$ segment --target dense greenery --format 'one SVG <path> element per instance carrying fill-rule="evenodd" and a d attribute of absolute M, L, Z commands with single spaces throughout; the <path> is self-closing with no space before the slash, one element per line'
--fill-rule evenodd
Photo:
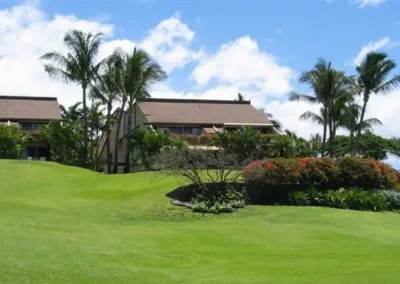
<path fill-rule="evenodd" d="M 155 180 L 153 172 L 113 176 L 106 176 L 77 168 L 64 166 L 49 162 L 9 161 L 0 159 L 0 237 L 2 245 L 0 252 L 0 274 L 2 283 L 164 283 L 282 283 L 394 283 L 398 281 L 400 242 L 399 214 L 389 213 L 376 213 L 315 207 L 257 206 L 251 205 L 233 214 L 214 215 L 193 213 L 186 208 L 173 206 L 165 195 L 183 183 L 174 177 Z"/>
<path fill-rule="evenodd" d="M 379 191 L 367 191 L 355 188 L 351 189 L 329 190 L 325 192 L 320 192 L 316 190 L 302 191 L 294 192 L 289 194 L 289 199 L 292 205 L 305 206 L 309 205 L 316 206 L 321 206 L 345 209 L 361 210 L 366 211 L 376 211 L 393 210 L 397 209 L 390 204 L 392 204 L 387 196 Z"/>
<path fill-rule="evenodd" d="M 17 127 L 0 124 L 0 159 L 17 159 L 21 157 L 25 144 L 28 140 L 28 136 L 23 133 L 19 131 Z"/>
<path fill-rule="evenodd" d="M 99 157 L 97 151 L 99 144 L 100 132 L 105 130 L 105 118 L 99 104 L 92 105 L 89 109 L 88 123 L 89 127 L 89 142 L 90 156 L 85 155 L 83 115 L 83 110 L 80 105 L 80 102 L 66 109 L 62 105 L 61 107 L 62 121 L 52 121 L 43 131 L 44 139 L 50 147 L 51 155 L 52 160 L 64 164 L 84 167 L 89 166 L 93 169 L 99 169 Z"/>
<path fill-rule="evenodd" d="M 133 151 L 137 150 L 137 154 L 134 158 L 135 165 L 141 166 L 145 170 L 151 170 L 152 166 L 153 158 L 159 153 L 168 149 L 168 148 L 185 149 L 187 146 L 187 142 L 181 138 L 173 136 L 168 132 L 163 133 L 158 130 L 151 132 L 138 129 L 129 134 L 131 150 Z"/>

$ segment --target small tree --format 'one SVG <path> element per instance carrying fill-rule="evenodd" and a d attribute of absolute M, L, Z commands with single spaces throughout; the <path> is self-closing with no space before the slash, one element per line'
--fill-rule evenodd
<path fill-rule="evenodd" d="M 129 136 L 130 141 L 129 146 L 138 148 L 138 153 L 136 163 L 142 166 L 146 170 L 151 170 L 152 168 L 151 160 L 153 156 L 167 149 L 172 147 L 182 149 L 187 147 L 187 142 L 181 139 L 173 137 L 168 131 L 164 133 L 157 130 L 153 132 L 137 129 Z"/>
<path fill-rule="evenodd" d="M 257 131 L 253 128 L 249 127 L 244 127 L 234 131 L 226 131 L 223 133 L 218 133 L 215 137 L 211 143 L 214 146 L 220 147 L 224 149 L 227 153 L 236 155 L 239 162 L 249 161 L 250 160 L 261 154 L 263 145 L 261 137 Z"/>
<path fill-rule="evenodd" d="M 21 158 L 22 152 L 28 138 L 28 136 L 20 132 L 17 127 L 13 126 L 4 125 L 0 125 L 0 158 L 5 159 L 16 159 Z"/>
<path fill-rule="evenodd" d="M 240 171 L 246 163 L 239 162 L 237 155 L 221 151 L 194 150 L 184 149 L 178 149 L 174 148 L 159 153 L 152 158 L 153 168 L 160 171 L 167 176 L 175 176 L 182 177 L 193 184 L 197 185 L 202 191 L 208 191 L 207 183 L 211 183 L 228 183 L 237 182 L 241 174 Z"/>

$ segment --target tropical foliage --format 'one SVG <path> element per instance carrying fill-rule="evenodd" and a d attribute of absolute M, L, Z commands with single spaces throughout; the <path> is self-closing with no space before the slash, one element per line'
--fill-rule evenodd
<path fill-rule="evenodd" d="M 20 158 L 25 145 L 27 141 L 29 136 L 26 135 L 18 130 L 18 128 L 14 126 L 9 126 L 5 124 L 0 124 L 0 159 L 16 159 Z"/>
<path fill-rule="evenodd" d="M 370 134 L 362 135 L 367 131 L 371 131 L 374 126 L 382 125 L 382 122 L 377 118 L 365 118 L 368 103 L 370 99 L 371 95 L 385 94 L 391 91 L 400 85 L 400 75 L 389 76 L 396 66 L 394 61 L 387 58 L 386 53 L 379 53 L 371 52 L 365 58 L 361 65 L 357 67 L 357 76 L 348 76 L 342 71 L 334 69 L 331 64 L 323 59 L 319 59 L 313 69 L 302 73 L 299 80 L 300 82 L 308 85 L 312 91 L 312 95 L 306 94 L 301 94 L 294 92 L 290 95 L 290 100 L 297 101 L 305 101 L 310 103 L 317 104 L 321 106 L 319 113 L 308 111 L 302 114 L 299 118 L 301 120 L 309 120 L 323 127 L 322 138 L 313 136 L 312 148 L 318 151 L 320 156 L 324 156 L 328 154 L 333 157 L 348 154 L 363 157 L 373 157 L 379 159 L 386 157 L 385 153 L 373 153 L 373 145 L 368 145 L 367 139 L 372 137 Z M 345 139 L 348 144 L 345 151 L 336 145 L 336 135 L 339 128 L 349 132 L 349 139 L 338 138 L 341 144 Z M 357 96 L 361 95 L 363 100 L 363 105 L 357 105 Z M 364 135 L 364 146 L 361 142 Z M 325 147 L 328 142 L 329 147 Z"/>

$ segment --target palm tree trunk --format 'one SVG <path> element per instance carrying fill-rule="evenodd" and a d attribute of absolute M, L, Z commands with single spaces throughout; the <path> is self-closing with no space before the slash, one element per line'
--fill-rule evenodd
<path fill-rule="evenodd" d="M 124 173 L 129 173 L 130 169 L 130 144 L 129 137 L 126 136 L 126 134 L 124 138 L 125 142 L 125 147 L 126 151 L 125 156 Z M 131 114 L 131 110 L 129 110 L 127 117 L 127 134 L 130 132 L 131 128 L 131 121 L 132 117 Z"/>
<path fill-rule="evenodd" d="M 322 147 L 322 151 L 321 156 L 324 157 L 325 155 L 326 140 L 327 132 L 327 121 L 326 114 L 324 114 L 324 121 L 323 130 Z"/>
<path fill-rule="evenodd" d="M 328 120 L 329 132 L 329 154 L 332 158 L 333 155 L 334 139 L 334 133 L 333 116 L 332 118 L 333 112 L 331 108 L 328 115 L 329 116 Z"/>
<path fill-rule="evenodd" d="M 364 97 L 364 103 L 362 109 L 360 120 L 357 127 L 357 134 L 355 143 L 354 143 L 352 151 L 352 155 L 355 155 L 356 151 L 357 152 L 361 136 L 362 124 L 363 123 L 366 110 L 367 104 L 369 100 L 369 94 L 365 94 Z"/>
<path fill-rule="evenodd" d="M 111 114 L 112 105 L 109 101 L 107 109 L 106 133 L 106 142 L 107 168 L 107 174 L 110 174 L 111 172 L 111 163 L 112 163 L 110 155 L 110 132 L 111 132 L 110 128 Z"/>
<path fill-rule="evenodd" d="M 87 161 L 88 155 L 88 118 L 87 113 L 86 94 L 86 86 L 84 83 L 82 86 L 83 96 L 82 101 L 83 99 L 83 113 L 84 127 L 83 132 L 84 130 L 84 141 L 83 158 L 83 164 L 86 168 L 88 165 Z"/>
<path fill-rule="evenodd" d="M 122 119 L 124 112 L 124 108 L 126 103 L 126 99 L 124 97 L 120 113 L 118 117 L 115 140 L 114 151 L 114 158 L 113 173 L 118 173 L 118 150 L 119 134 L 121 126 Z"/>

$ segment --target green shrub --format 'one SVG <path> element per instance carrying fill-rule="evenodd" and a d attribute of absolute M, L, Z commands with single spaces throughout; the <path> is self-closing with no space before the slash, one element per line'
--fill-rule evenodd
<path fill-rule="evenodd" d="M 310 196 L 308 192 L 302 191 L 297 191 L 299 192 L 295 192 L 289 193 L 289 200 L 292 205 L 301 206 L 305 206 L 310 205 Z"/>
<path fill-rule="evenodd" d="M 324 192 L 321 192 L 315 189 L 309 189 L 311 190 L 303 191 L 297 191 L 289 193 L 288 198 L 290 204 L 300 206 L 308 206 L 306 205 L 314 206 L 318 206 L 324 203 Z"/>
<path fill-rule="evenodd" d="M 204 192 L 204 190 L 200 190 L 196 197 L 192 199 L 192 203 L 194 204 L 193 209 L 194 212 L 219 214 L 220 213 L 229 213 L 234 211 L 239 208 L 245 208 L 247 201 L 247 193 L 245 188 L 241 187 L 240 189 L 230 184 L 219 184 L 214 188 L 207 191 L 209 192 Z"/>
<path fill-rule="evenodd" d="M 221 213 L 230 213 L 234 211 L 235 210 L 232 206 L 232 205 L 227 203 L 211 202 L 204 201 L 202 202 L 196 203 L 193 208 L 193 212 L 202 213 L 220 214 Z"/>
<path fill-rule="evenodd" d="M 325 192 L 321 192 L 313 189 L 312 190 L 306 191 L 293 192 L 289 194 L 290 204 L 298 206 L 305 206 L 309 205 L 316 206 L 323 206 L 336 208 L 369 211 L 381 211 L 390 209 L 387 195 L 383 194 L 378 191 L 355 189 L 351 189 L 347 190 L 343 189 L 337 190 L 329 190 Z M 400 193 L 397 197 L 397 204 L 400 205 Z"/>
<path fill-rule="evenodd" d="M 391 190 L 387 190 L 389 191 L 381 191 L 381 194 L 387 199 L 389 208 L 392 210 L 400 210 L 400 192 Z"/>
<path fill-rule="evenodd" d="M 369 211 L 382 211 L 388 209 L 388 203 L 387 198 L 377 191 L 369 191 L 358 189 L 353 189 L 347 190 L 342 189 L 338 190 L 330 190 L 326 192 L 323 205 L 336 208 L 349 209 Z"/>

